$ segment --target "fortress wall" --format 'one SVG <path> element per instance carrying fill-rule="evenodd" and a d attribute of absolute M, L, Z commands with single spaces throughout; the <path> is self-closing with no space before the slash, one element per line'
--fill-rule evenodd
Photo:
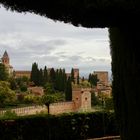
<path fill-rule="evenodd" d="M 70 101 L 72 102 L 66 102 L 52 103 L 50 106 L 50 114 L 55 114 L 64 113 L 73 112 L 74 110 L 74 102 Z"/>

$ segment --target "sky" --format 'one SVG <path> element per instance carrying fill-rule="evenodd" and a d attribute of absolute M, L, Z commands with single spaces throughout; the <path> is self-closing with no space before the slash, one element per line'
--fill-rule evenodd
<path fill-rule="evenodd" d="M 32 63 L 37 62 L 40 69 L 45 67 L 43 66 L 58 68 L 65 68 L 66 72 L 70 72 L 72 68 L 80 68 L 80 76 L 88 76 L 88 74 L 98 70 L 101 71 L 107 71 L 111 74 L 111 59 L 109 45 L 108 28 L 91 28 L 89 29 L 81 27 L 76 27 L 70 24 L 66 24 L 62 22 L 56 21 L 30 13 L 21 13 L 13 12 L 5 10 L 1 5 L 0 7 L 0 56 L 1 58 L 5 50 L 8 52 L 10 59 L 10 64 L 13 66 L 14 70 L 31 70 Z"/>

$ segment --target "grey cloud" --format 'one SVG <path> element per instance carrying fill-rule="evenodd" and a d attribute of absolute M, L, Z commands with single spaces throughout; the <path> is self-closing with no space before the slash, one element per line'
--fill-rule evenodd
<path fill-rule="evenodd" d="M 47 42 L 49 45 L 58 46 L 62 46 L 67 44 L 66 40 L 60 40 L 62 39 L 58 40 L 51 40 Z"/>
<path fill-rule="evenodd" d="M 68 59 L 72 61 L 80 61 L 81 57 L 82 56 L 74 55 L 72 56 L 68 56 Z"/>
<path fill-rule="evenodd" d="M 61 22 L 55 22 L 49 19 L 35 15 L 36 14 L 28 14 L 30 13 L 25 14 L 17 13 L 13 13 L 9 11 L 7 11 L 3 8 L 1 8 L 0 11 L 1 14 L 0 15 L 3 22 L 0 28 L 0 31 L 7 33 L 12 32 L 21 32 L 33 34 L 35 36 L 40 35 L 41 37 L 42 33 L 45 35 L 47 35 L 53 37 L 61 36 L 61 37 L 77 39 L 78 38 L 79 40 L 79 38 L 83 40 L 96 39 L 101 38 L 99 39 L 104 39 L 108 34 L 107 29 L 90 29 L 79 27 L 74 27 L 74 26 L 69 24 L 65 24 Z"/>
<path fill-rule="evenodd" d="M 104 62 L 107 60 L 103 58 L 102 58 L 97 60 Z"/>
<path fill-rule="evenodd" d="M 68 56 L 66 52 L 55 52 L 54 55 L 59 57 L 62 58 L 66 58 Z"/>
<path fill-rule="evenodd" d="M 2 55 L 6 49 L 9 54 L 11 60 L 11 64 L 13 65 L 15 69 L 24 69 L 22 70 L 31 69 L 32 62 L 37 62 L 41 68 L 42 67 L 46 66 L 50 67 L 60 67 L 68 69 L 75 67 L 80 68 L 80 73 L 86 74 L 90 72 L 95 68 L 106 69 L 106 67 L 110 67 L 110 64 L 104 59 L 99 59 L 92 57 L 88 56 L 87 50 L 85 54 L 84 49 L 73 51 L 77 49 L 70 45 L 76 45 L 78 46 L 83 45 L 84 42 L 91 46 L 95 45 L 92 40 L 98 41 L 95 43 L 103 47 L 106 42 L 107 44 L 107 38 L 108 34 L 107 29 L 88 29 L 80 27 L 75 27 L 71 25 L 59 22 L 55 22 L 49 19 L 32 14 L 28 14 L 14 13 L 7 11 L 3 8 L 0 8 L 0 18 L 1 16 L 0 25 L 0 55 Z M 69 49 L 71 47 L 74 49 Z M 101 53 L 103 54 L 105 50 Z M 61 49 L 64 48 L 64 50 Z"/>
<path fill-rule="evenodd" d="M 66 54 L 66 52 L 57 52 L 54 54 L 59 55 L 61 55 L 59 56 Z"/>
<path fill-rule="evenodd" d="M 61 58 L 67 58 L 69 56 L 65 55 L 57 55 Z"/>
<path fill-rule="evenodd" d="M 3 44 L 0 42 L 0 46 L 3 46 L 1 47 L 7 49 L 10 53 L 14 52 L 18 54 L 22 53 L 21 54 L 21 56 L 23 52 L 26 54 L 30 53 L 33 54 L 33 53 L 36 54 L 45 54 L 45 55 L 49 54 L 55 50 L 58 46 L 66 44 L 66 41 L 64 40 L 59 39 L 57 40 L 40 41 L 33 39 L 31 40 L 27 39 L 29 40 L 23 38 L 17 39 L 17 42 L 16 46 L 11 46 L 11 43 L 10 42 Z M 19 40 L 21 41 L 18 42 L 18 40 Z"/>

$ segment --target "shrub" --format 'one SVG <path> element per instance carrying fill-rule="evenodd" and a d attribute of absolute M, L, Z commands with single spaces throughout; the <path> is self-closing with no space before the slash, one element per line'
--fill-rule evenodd
<path fill-rule="evenodd" d="M 57 116 L 53 115 L 40 114 L 33 116 L 28 116 L 20 117 L 16 118 L 12 124 L 10 123 L 6 120 L 1 120 L 0 123 L 0 130 L 1 140 L 5 140 L 9 138 L 9 136 L 11 140 L 17 139 L 18 140 L 20 137 L 20 140 L 32 140 L 30 139 L 37 140 L 75 140 L 91 138 L 104 136 L 104 129 L 105 131 L 105 135 L 117 135 L 119 131 L 117 125 L 114 115 L 114 113 L 109 113 L 96 112 L 92 113 L 73 113 L 58 115 Z M 103 119 L 103 114 L 104 116 L 104 122 Z"/>
<path fill-rule="evenodd" d="M 8 110 L 2 115 L 0 115 L 0 118 L 5 119 L 12 119 L 18 116 L 17 115 L 15 112 Z"/>

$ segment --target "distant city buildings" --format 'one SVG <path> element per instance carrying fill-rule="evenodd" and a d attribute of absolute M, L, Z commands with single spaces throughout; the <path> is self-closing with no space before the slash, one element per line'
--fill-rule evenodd
<path fill-rule="evenodd" d="M 104 95 L 108 97 L 112 97 L 111 96 L 112 89 L 110 84 L 109 86 L 108 73 L 107 71 L 95 71 L 94 70 L 93 75 L 97 75 L 97 77 L 99 81 L 97 82 L 97 86 L 92 88 L 92 90 L 91 87 L 85 88 L 84 86 L 82 87 L 73 87 L 72 92 L 72 101 L 68 102 L 55 103 L 51 105 L 51 110 L 52 114 L 55 113 L 60 113 L 70 111 L 70 112 L 84 110 L 82 111 L 90 110 L 91 108 L 91 89 L 93 92 L 94 90 L 95 95 Z M 10 64 L 10 59 L 8 55 L 7 51 L 5 51 L 2 57 L 0 62 L 4 64 L 9 74 L 13 74 L 14 77 L 17 78 L 25 76 L 29 78 L 30 78 L 31 74 L 31 71 L 14 71 L 12 66 Z M 43 87 L 28 87 L 28 91 L 29 91 L 35 95 L 37 95 L 41 96 L 44 94 Z M 77 84 L 77 80 L 79 77 L 79 69 L 77 68 L 73 68 L 74 79 L 75 81 L 75 85 Z M 71 77 L 71 73 L 66 73 L 67 78 L 70 77 Z M 50 72 L 51 68 L 48 68 L 48 73 Z M 88 84 L 88 80 L 86 80 L 87 82 Z M 82 80 L 81 81 L 82 83 Z"/>
<path fill-rule="evenodd" d="M 30 78 L 31 74 L 31 71 L 27 71 L 23 70 L 25 71 L 19 70 L 21 71 L 14 71 L 14 74 L 15 78 L 24 77 L 24 76 Z"/>
<path fill-rule="evenodd" d="M 1 57 L 0 62 L 4 64 L 9 74 L 13 74 L 15 78 L 17 78 L 25 76 L 29 78 L 30 78 L 31 75 L 31 71 L 23 70 L 13 70 L 13 68 L 10 64 L 10 58 L 7 52 L 8 51 L 5 51 L 2 58 Z M 72 69 L 74 70 L 74 77 L 76 83 L 77 78 L 79 75 L 79 69 L 77 68 Z M 69 77 L 71 76 L 71 73 L 66 73 L 66 76 Z M 51 69 L 52 68 L 47 68 L 48 72 L 49 73 Z"/>

